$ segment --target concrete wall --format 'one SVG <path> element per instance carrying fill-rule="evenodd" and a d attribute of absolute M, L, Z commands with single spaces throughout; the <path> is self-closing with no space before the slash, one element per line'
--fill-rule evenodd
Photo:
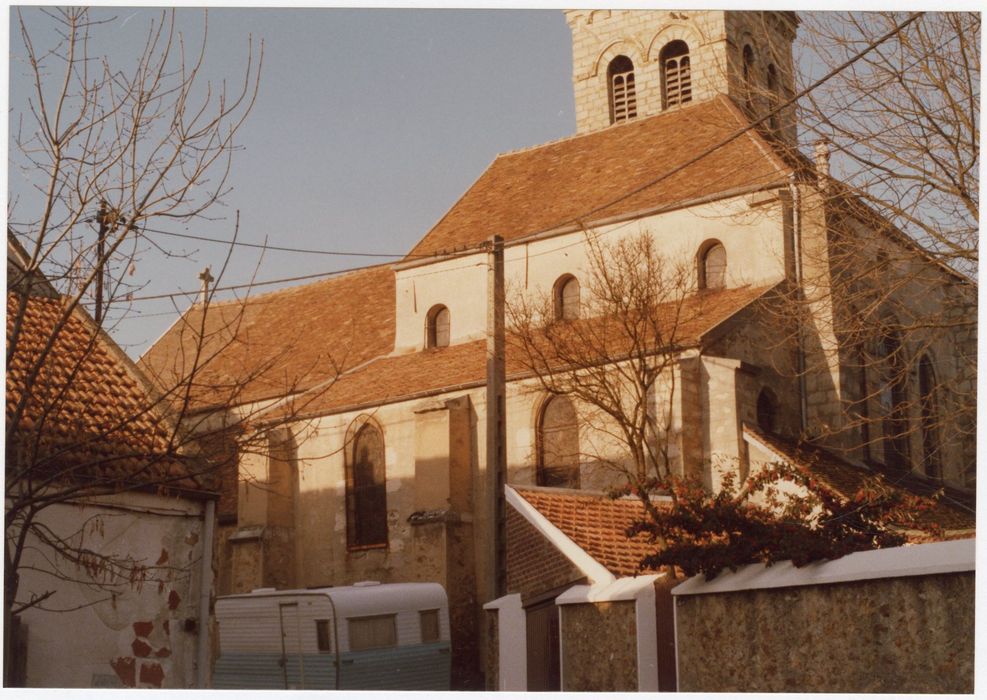
<path fill-rule="evenodd" d="M 697 692 L 973 693 L 974 647 L 974 540 L 966 540 L 852 554 L 842 559 L 796 569 L 786 562 L 771 567 L 751 566 L 706 582 L 698 576 L 675 589 L 679 691 Z"/>
<path fill-rule="evenodd" d="M 103 571 L 57 559 L 44 560 L 41 555 L 51 555 L 47 548 L 28 550 L 24 565 L 51 571 L 51 561 L 57 563 L 59 578 L 28 567 L 22 571 L 19 599 L 56 591 L 42 607 L 63 612 L 30 609 L 20 616 L 27 631 L 27 685 L 31 687 L 71 687 L 190 688 L 196 685 L 196 656 L 201 626 L 198 613 L 203 524 L 201 503 L 183 499 L 139 493 L 130 493 L 94 499 L 84 506 L 55 505 L 42 514 L 46 526 L 84 548 L 119 558 L 129 558 L 147 569 L 143 581 L 120 580 Z"/>

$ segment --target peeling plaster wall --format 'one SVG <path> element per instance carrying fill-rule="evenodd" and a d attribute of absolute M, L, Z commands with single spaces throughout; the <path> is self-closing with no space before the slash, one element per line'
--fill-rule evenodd
<path fill-rule="evenodd" d="M 45 512 L 44 523 L 65 538 L 86 522 L 80 545 L 101 553 L 131 558 L 150 569 L 144 583 L 123 583 L 112 590 L 99 584 L 106 577 L 65 562 L 59 564 L 62 575 L 89 583 L 62 580 L 30 570 L 23 570 L 20 597 L 24 598 L 50 590 L 56 591 L 47 606 L 70 612 L 49 612 L 33 609 L 21 614 L 27 629 L 27 685 L 31 687 L 85 687 L 187 688 L 195 686 L 202 526 L 201 504 L 188 500 L 138 493 L 103 497 L 87 506 L 57 505 Z M 27 565 L 43 565 L 37 554 L 28 553 Z M 150 508 L 159 514 L 135 511 Z"/>
<path fill-rule="evenodd" d="M 974 574 L 969 572 L 850 582 L 837 584 L 678 596 L 676 602 L 680 692 L 780 692 L 905 693 L 972 693 L 974 664 Z"/>

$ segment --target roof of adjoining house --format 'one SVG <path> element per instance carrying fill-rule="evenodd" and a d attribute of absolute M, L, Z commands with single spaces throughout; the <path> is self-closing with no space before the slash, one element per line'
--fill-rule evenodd
<path fill-rule="evenodd" d="M 411 251 L 407 259 L 474 246 L 496 234 L 507 241 L 576 224 L 617 218 L 746 189 L 769 186 L 782 182 L 791 169 L 754 129 L 749 131 L 672 175 L 664 177 L 704 150 L 717 145 L 750 122 L 725 95 L 715 99 L 529 149 L 500 155 L 447 213 Z"/>
<path fill-rule="evenodd" d="M 633 576 L 647 572 L 638 568 L 642 559 L 656 551 L 656 545 L 648 542 L 646 535 L 640 534 L 631 539 L 626 536 L 627 529 L 645 515 L 644 505 L 636 498 L 612 499 L 604 495 L 530 488 L 514 485 L 513 489 L 573 542 L 616 577 Z M 667 508 L 667 504 L 657 503 L 660 508 Z"/>
<path fill-rule="evenodd" d="M 307 395 L 301 396 L 282 409 L 282 413 L 299 416 L 324 415 L 349 409 L 395 402 L 433 393 L 448 391 L 484 383 L 486 375 L 486 340 L 480 340 L 406 354 L 382 357 L 341 375 L 330 385 L 314 389 Z M 683 347 L 695 345 L 702 336 L 749 305 L 772 287 L 743 287 L 706 292 L 686 298 L 676 314 L 668 314 L 669 323 L 674 324 L 677 343 Z M 522 378 L 531 374 L 516 344 L 508 337 L 506 345 L 506 368 L 508 379 Z M 611 348 L 610 358 L 619 354 Z M 285 418 L 281 413 L 271 418 Z M 612 338 L 619 340 L 615 331 Z"/>
<path fill-rule="evenodd" d="M 935 523 L 947 531 L 970 530 L 976 528 L 975 495 L 924 478 L 908 470 L 871 470 L 853 465 L 830 451 L 814 445 L 767 433 L 752 426 L 745 425 L 744 430 L 784 460 L 809 471 L 844 498 L 851 498 L 863 487 L 868 479 L 879 475 L 889 485 L 915 495 L 928 497 L 943 489 L 944 493 L 932 509 L 919 515 L 917 521 L 924 523 Z"/>
<path fill-rule="evenodd" d="M 313 283 L 297 286 L 234 301 L 212 302 L 205 314 L 202 303 L 191 307 L 142 357 L 138 363 L 165 393 L 190 382 L 192 407 L 229 406 L 283 396 L 308 389 L 322 381 L 393 350 L 395 326 L 395 298 L 394 271 L 388 266 L 376 266 Z"/>
<path fill-rule="evenodd" d="M 19 468 L 30 472 L 29 478 L 81 479 L 113 482 L 122 488 L 151 484 L 163 487 L 200 489 L 198 482 L 190 477 L 186 460 L 169 444 L 173 426 L 149 396 L 149 387 L 123 353 L 77 308 L 69 315 L 33 381 L 30 376 L 67 308 L 63 297 L 28 297 L 12 355 L 8 359 L 6 378 L 6 424 L 8 433 L 7 480 L 20 478 Z M 8 353 L 18 320 L 22 294 L 7 292 L 7 333 Z M 26 394 L 26 402 L 18 420 L 17 406 Z"/>

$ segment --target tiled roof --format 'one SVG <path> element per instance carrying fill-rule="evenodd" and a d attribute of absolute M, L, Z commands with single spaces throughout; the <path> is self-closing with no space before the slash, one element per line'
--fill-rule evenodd
<path fill-rule="evenodd" d="M 632 498 L 611 499 L 606 496 L 567 491 L 541 489 L 512 486 L 519 495 L 596 561 L 617 577 L 632 576 L 643 573 L 638 567 L 644 557 L 655 552 L 656 546 L 649 543 L 643 534 L 629 540 L 626 534 L 627 529 L 644 515 L 644 506 L 638 499 Z"/>
<path fill-rule="evenodd" d="M 392 402 L 427 393 L 486 382 L 486 340 L 480 340 L 412 353 L 381 358 L 342 376 L 329 387 L 313 390 L 309 395 L 300 397 L 284 410 L 299 415 L 319 415 L 354 407 Z M 767 291 L 768 287 L 744 287 L 694 295 L 686 300 L 679 314 L 676 336 L 681 346 L 695 344 L 700 336 L 748 305 Z M 506 370 L 509 379 L 527 376 L 526 367 L 516 343 L 509 338 L 506 344 Z"/>
<path fill-rule="evenodd" d="M 655 180 L 728 137 L 748 122 L 741 112 L 726 96 L 530 149 L 501 155 L 409 254 L 409 258 L 478 244 L 496 233 L 507 241 L 573 224 L 619 217 L 737 190 L 780 183 L 791 171 L 754 129 L 680 171 L 653 184 Z"/>
<path fill-rule="evenodd" d="M 193 406 L 232 405 L 275 397 L 305 389 L 378 356 L 389 354 L 393 348 L 395 323 L 394 271 L 388 266 L 377 266 L 325 280 L 251 297 L 243 301 L 211 302 L 203 320 L 203 306 L 197 303 L 148 350 L 138 363 L 165 393 L 194 375 L 191 400 Z"/>
<path fill-rule="evenodd" d="M 890 485 L 916 495 L 928 497 L 943 488 L 942 484 L 926 479 L 910 471 L 900 470 L 872 471 L 852 464 L 827 450 L 809 443 L 792 440 L 745 425 L 744 430 L 763 444 L 794 465 L 806 469 L 842 496 L 848 498 L 856 494 L 868 478 L 880 476 Z M 943 495 L 932 510 L 919 516 L 923 521 L 935 523 L 945 530 L 969 530 L 976 527 L 975 496 L 957 489 L 945 488 Z"/>
<path fill-rule="evenodd" d="M 32 477 L 110 480 L 124 485 L 163 484 L 186 488 L 198 488 L 198 483 L 189 477 L 182 458 L 169 444 L 173 426 L 154 407 L 146 386 L 122 352 L 77 309 L 68 318 L 33 382 L 29 377 L 66 310 L 63 298 L 30 296 L 6 370 L 7 479 L 17 478 L 16 468 L 30 470 Z M 7 331 L 8 353 L 17 322 L 22 294 L 7 292 Z M 26 393 L 28 397 L 20 417 L 14 424 L 18 404 Z"/>

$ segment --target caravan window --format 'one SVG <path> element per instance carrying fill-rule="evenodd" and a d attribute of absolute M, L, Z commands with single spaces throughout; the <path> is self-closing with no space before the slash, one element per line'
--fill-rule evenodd
<path fill-rule="evenodd" d="M 331 642 L 329 620 L 316 620 L 317 648 L 320 653 L 328 653 L 332 651 Z"/>
<path fill-rule="evenodd" d="M 396 614 L 373 616 L 348 619 L 350 644 L 350 651 L 357 651 L 377 648 L 392 647 L 397 645 L 396 627 Z"/>
<path fill-rule="evenodd" d="M 426 643 L 439 641 L 440 637 L 439 624 L 439 609 L 420 611 L 420 616 L 421 638 L 422 643 Z"/>

